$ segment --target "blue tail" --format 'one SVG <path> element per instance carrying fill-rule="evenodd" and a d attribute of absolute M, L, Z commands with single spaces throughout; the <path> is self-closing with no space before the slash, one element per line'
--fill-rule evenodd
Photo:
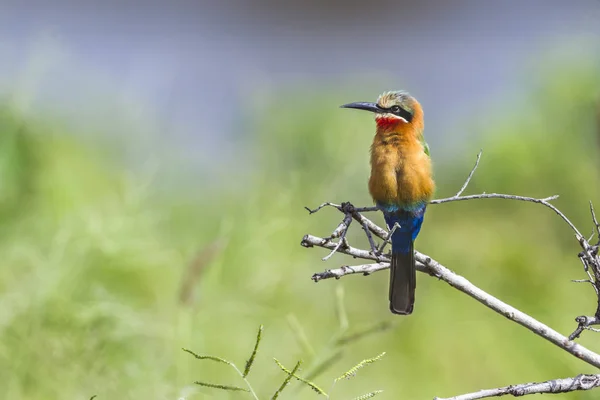
<path fill-rule="evenodd" d="M 407 211 L 401 210 L 389 212 L 384 211 L 384 216 L 388 229 L 392 230 L 396 222 L 401 227 L 396 229 L 392 237 L 392 252 L 407 253 L 410 251 L 411 245 L 419 234 L 424 217 L 426 207 L 424 206 L 414 211 Z"/>
<path fill-rule="evenodd" d="M 391 231 L 396 224 L 401 225 L 395 231 L 391 238 L 392 246 L 391 270 L 389 294 L 390 308 L 392 313 L 408 315 L 412 313 L 414 304 L 416 283 L 416 274 L 414 254 L 414 242 L 420 231 L 424 216 L 426 206 L 422 206 L 409 211 L 403 210 L 396 210 L 392 211 L 388 209 L 384 211 L 384 216 L 386 223 Z"/>

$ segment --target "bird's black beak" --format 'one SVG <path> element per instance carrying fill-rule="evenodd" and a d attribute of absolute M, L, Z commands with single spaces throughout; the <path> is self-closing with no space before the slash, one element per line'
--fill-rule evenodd
<path fill-rule="evenodd" d="M 351 103 L 340 106 L 342 108 L 349 108 L 370 111 L 376 113 L 384 113 L 388 112 L 388 111 L 382 108 L 375 103 L 365 102 L 354 102 L 356 103 Z"/>

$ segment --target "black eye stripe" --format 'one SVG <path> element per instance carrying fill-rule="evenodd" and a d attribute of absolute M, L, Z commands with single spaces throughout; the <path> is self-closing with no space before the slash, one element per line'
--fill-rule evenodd
<path fill-rule="evenodd" d="M 392 106 L 392 107 L 385 109 L 388 111 L 393 114 L 405 119 L 406 121 L 411 122 L 413 118 L 413 116 L 411 113 L 399 106 Z M 397 110 L 393 111 L 392 110 L 393 108 L 397 108 Z"/>

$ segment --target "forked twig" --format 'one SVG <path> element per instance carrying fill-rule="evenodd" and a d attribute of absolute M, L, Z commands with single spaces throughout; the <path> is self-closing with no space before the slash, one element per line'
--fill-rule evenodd
<path fill-rule="evenodd" d="M 396 230 L 400 228 L 400 224 L 396 223 L 394 225 L 387 236 L 382 242 L 378 250 L 379 253 L 382 253 L 386 245 L 390 243 L 391 241 L 391 239 Z"/>

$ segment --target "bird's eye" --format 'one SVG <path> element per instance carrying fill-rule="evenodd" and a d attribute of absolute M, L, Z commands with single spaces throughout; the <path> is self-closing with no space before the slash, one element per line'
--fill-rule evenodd
<path fill-rule="evenodd" d="M 398 113 L 400 111 L 400 107 L 396 105 L 397 106 L 393 106 L 389 109 L 394 113 Z"/>

